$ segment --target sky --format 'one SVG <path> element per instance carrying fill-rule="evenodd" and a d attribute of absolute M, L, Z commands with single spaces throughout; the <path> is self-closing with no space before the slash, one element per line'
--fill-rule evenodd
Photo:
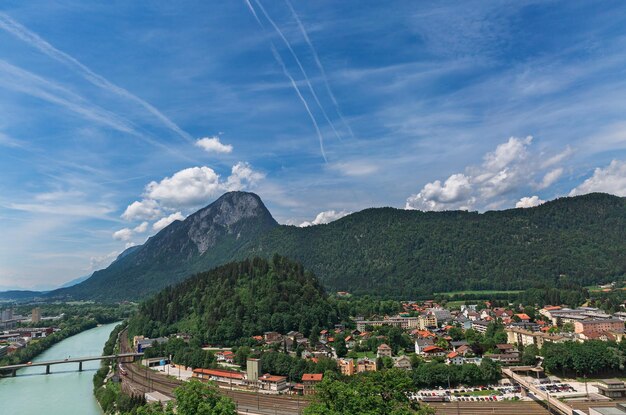
<path fill-rule="evenodd" d="M 386 1 L 313 1 L 279 0 L 104 2 L 77 0 L 3 0 L 0 9 L 0 288 L 47 289 L 107 266 L 123 249 L 138 244 L 175 220 L 180 220 L 232 189 L 257 192 L 279 223 L 303 226 L 325 223 L 364 208 L 380 206 L 426 210 L 531 208 L 554 198 L 600 191 L 626 197 L 626 19 L 623 2 L 535 1 Z"/>

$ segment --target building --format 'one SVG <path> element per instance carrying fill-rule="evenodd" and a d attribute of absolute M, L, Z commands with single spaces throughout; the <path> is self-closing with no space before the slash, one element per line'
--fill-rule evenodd
<path fill-rule="evenodd" d="M 246 370 L 246 376 L 248 381 L 251 381 L 256 382 L 259 378 L 259 374 L 260 360 L 255 358 L 249 358 L 247 359 Z"/>
<path fill-rule="evenodd" d="M 430 313 L 428 314 L 420 315 L 418 318 L 418 328 L 421 330 L 425 330 L 429 328 L 436 327 L 437 327 L 437 319 L 435 315 Z"/>
<path fill-rule="evenodd" d="M 377 352 L 377 356 L 378 358 L 387 357 L 391 357 L 392 355 L 392 351 L 391 347 L 383 343 L 378 347 Z"/>
<path fill-rule="evenodd" d="M 393 367 L 396 368 L 406 370 L 411 370 L 412 368 L 411 360 L 408 356 L 404 355 L 401 356 L 393 358 L 394 362 L 394 363 Z"/>
<path fill-rule="evenodd" d="M 264 335 L 264 341 L 267 343 L 274 343 L 279 342 L 282 340 L 282 336 L 280 333 L 276 332 L 265 332 Z"/>
<path fill-rule="evenodd" d="M 323 379 L 323 374 L 303 374 L 302 379 L 304 390 L 304 395 L 311 395 L 315 393 L 315 389 L 316 385 L 320 383 Z"/>
<path fill-rule="evenodd" d="M 546 342 L 563 342 L 567 340 L 566 337 L 558 335 L 552 335 L 541 332 L 532 332 L 527 330 L 516 328 L 508 327 L 504 329 L 507 334 L 507 343 L 513 344 L 524 345 L 522 346 L 534 345 L 541 349 Z"/>
<path fill-rule="evenodd" d="M 606 380 L 600 380 L 597 384 L 598 391 L 600 394 L 613 399 L 622 398 L 626 397 L 626 383 L 617 379 L 608 379 Z"/>
<path fill-rule="evenodd" d="M 263 390 L 277 393 L 287 389 L 287 378 L 284 376 L 280 376 L 268 374 L 264 374 L 264 375 L 258 378 L 259 384 L 260 389 Z"/>
<path fill-rule="evenodd" d="M 8 353 L 8 346 L 4 345 L 6 346 L 0 346 L 0 358 L 1 358 L 5 357 Z"/>
<path fill-rule="evenodd" d="M 39 307 L 37 307 L 32 309 L 32 313 L 31 320 L 32 323 L 37 323 L 41 321 L 41 311 Z"/>
<path fill-rule="evenodd" d="M 415 340 L 415 353 L 419 355 L 422 355 L 425 347 L 432 346 L 434 345 L 434 340 L 430 337 L 426 338 L 419 338 Z"/>
<path fill-rule="evenodd" d="M 357 330 L 361 332 L 365 331 L 368 326 L 379 327 L 384 325 L 388 325 L 402 328 L 403 329 L 417 328 L 419 323 L 417 317 L 406 317 L 397 316 L 379 320 L 356 320 L 356 326 Z"/>
<path fill-rule="evenodd" d="M 486 332 L 490 322 L 482 320 L 476 320 L 472 322 L 471 328 L 476 331 L 483 334 Z"/>
<path fill-rule="evenodd" d="M 589 407 L 589 415 L 626 415 L 626 404 L 622 403 L 618 403 L 615 407 Z"/>
<path fill-rule="evenodd" d="M 354 375 L 355 371 L 354 360 L 352 359 L 345 359 L 341 358 L 343 359 L 338 359 L 338 365 L 343 376 L 350 376 Z"/>
<path fill-rule="evenodd" d="M 13 309 L 4 309 L 0 314 L 0 321 L 6 321 L 13 320 Z"/>
<path fill-rule="evenodd" d="M 378 371 L 377 370 L 376 361 L 366 358 L 362 358 L 364 359 L 359 359 L 357 362 L 357 373 Z"/>
<path fill-rule="evenodd" d="M 624 331 L 624 322 L 621 320 L 612 318 L 610 319 L 593 319 L 578 321 L 574 322 L 574 333 L 584 333 L 588 334 L 593 333 L 598 333 L 610 331 Z"/>
<path fill-rule="evenodd" d="M 243 386 L 245 382 L 245 375 L 241 372 L 222 369 L 194 369 L 192 377 L 200 380 L 207 381 L 212 381 L 220 383 L 225 383 L 229 385 L 236 385 Z"/>
<path fill-rule="evenodd" d="M 483 357 L 488 358 L 494 361 L 498 361 L 506 365 L 515 364 L 520 362 L 520 358 L 519 353 L 500 353 L 498 354 L 484 354 Z"/>
<path fill-rule="evenodd" d="M 173 399 L 157 391 L 153 391 L 151 392 L 146 392 L 144 395 L 147 404 L 148 403 L 159 402 L 162 406 L 166 405 L 168 402 L 172 400 Z"/>
<path fill-rule="evenodd" d="M 434 346 L 427 346 L 423 349 L 422 354 L 424 357 L 428 358 L 437 357 L 441 357 L 446 355 L 446 351 L 442 348 L 437 346 L 432 345 Z"/>
<path fill-rule="evenodd" d="M 464 362 L 464 358 L 457 352 L 454 351 L 447 354 L 446 358 L 446 362 L 447 364 L 458 365 L 462 365 Z"/>

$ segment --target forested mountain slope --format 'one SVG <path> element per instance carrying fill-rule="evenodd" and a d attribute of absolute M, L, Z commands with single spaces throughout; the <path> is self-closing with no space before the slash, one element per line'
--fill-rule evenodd
<path fill-rule="evenodd" d="M 143 334 L 154 337 L 180 332 L 190 333 L 204 343 L 216 343 L 227 344 L 272 330 L 284 333 L 295 330 L 308 334 L 313 327 L 328 327 L 337 322 L 337 317 L 319 281 L 299 264 L 277 255 L 270 260 L 258 258 L 228 264 L 194 276 L 177 285 L 165 289 L 142 304 L 138 313 L 131 319 L 129 327 L 131 334 Z"/>
<path fill-rule="evenodd" d="M 181 222 L 175 222 L 137 249 L 86 281 L 70 289 L 53 292 L 53 296 L 115 300 L 140 298 L 191 275 L 231 261 L 257 256 L 269 258 L 276 253 L 297 261 L 317 276 L 326 289 L 401 298 L 409 298 L 434 292 L 469 289 L 523 289 L 541 284 L 558 286 L 576 284 L 585 285 L 612 280 L 625 274 L 626 266 L 626 199 L 605 194 L 596 194 L 558 199 L 530 209 L 514 209 L 482 213 L 458 211 L 444 212 L 425 212 L 386 208 L 373 208 L 352 214 L 329 224 L 304 228 L 277 225 L 259 198 L 252 193 L 234 192 L 225 195 L 212 204 Z M 230 225 L 220 225 L 225 218 Z"/>

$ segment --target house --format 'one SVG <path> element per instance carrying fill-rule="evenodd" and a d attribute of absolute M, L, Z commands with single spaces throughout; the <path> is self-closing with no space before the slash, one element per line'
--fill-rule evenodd
<path fill-rule="evenodd" d="M 404 355 L 401 356 L 393 358 L 394 362 L 394 367 L 397 368 L 405 370 L 411 370 L 412 368 L 411 360 L 408 356 Z"/>
<path fill-rule="evenodd" d="M 426 346 L 423 350 L 421 354 L 427 358 L 440 357 L 447 355 L 444 349 L 438 346 Z"/>
<path fill-rule="evenodd" d="M 315 389 L 316 385 L 320 383 L 323 379 L 323 374 L 303 374 L 302 378 L 302 382 L 304 387 L 304 395 L 311 395 L 315 393 Z"/>
<path fill-rule="evenodd" d="M 457 352 L 453 351 L 453 352 L 448 353 L 446 357 L 446 364 L 458 365 L 462 365 L 464 362 L 464 358 Z"/>
<path fill-rule="evenodd" d="M 354 375 L 355 371 L 354 361 L 355 360 L 346 358 L 346 359 L 342 358 L 337 361 L 339 367 L 342 374 L 342 375 L 346 376 L 350 376 Z"/>
<path fill-rule="evenodd" d="M 263 390 L 277 393 L 286 389 L 287 389 L 287 378 L 284 376 L 278 376 L 269 374 L 265 374 L 258 378 L 260 389 Z"/>
<path fill-rule="evenodd" d="M 350 335 L 345 338 L 345 342 L 346 346 L 348 349 L 352 349 L 356 346 L 356 342 L 353 336 L 351 335 Z"/>
<path fill-rule="evenodd" d="M 415 340 L 415 353 L 419 355 L 423 355 L 423 351 L 425 347 L 433 346 L 434 344 L 434 340 L 430 337 L 426 338 L 419 338 Z"/>
<path fill-rule="evenodd" d="M 282 340 L 282 336 L 280 333 L 273 331 L 269 332 L 265 332 L 264 335 L 264 339 L 266 343 L 274 343 L 279 342 Z"/>
<path fill-rule="evenodd" d="M 235 354 L 232 351 L 229 350 L 225 351 L 220 351 L 215 353 L 215 356 L 218 362 L 225 362 L 230 364 L 234 363 Z"/>
<path fill-rule="evenodd" d="M 450 344 L 453 349 L 453 351 L 457 351 L 457 348 L 464 345 L 468 346 L 468 342 L 464 340 L 460 340 L 462 341 L 451 341 Z"/>
<path fill-rule="evenodd" d="M 359 359 L 357 362 L 357 373 L 378 371 L 377 370 L 376 361 L 366 358 L 362 358 L 364 359 Z"/>
<path fill-rule="evenodd" d="M 462 345 L 458 347 L 457 347 L 455 351 L 459 354 L 465 357 L 467 354 L 474 353 L 469 345 Z"/>
<path fill-rule="evenodd" d="M 391 357 L 392 355 L 392 350 L 388 345 L 383 343 L 378 347 L 377 352 L 377 356 L 378 358 L 387 357 Z"/>
<path fill-rule="evenodd" d="M 522 322 L 530 322 L 531 320 L 531 319 L 527 314 L 523 313 L 518 313 L 517 315 L 516 313 L 514 317 L 516 317 Z"/>
<path fill-rule="evenodd" d="M 322 340 L 326 340 L 328 336 L 328 330 L 324 329 L 325 330 L 321 330 L 319 334 L 319 339 Z"/>
<path fill-rule="evenodd" d="M 513 344 L 511 344 L 505 343 L 507 344 L 496 344 L 496 347 L 500 353 L 515 353 L 519 354 L 518 350 L 516 348 Z"/>
<path fill-rule="evenodd" d="M 519 353 L 501 353 L 497 354 L 484 354 L 483 356 L 484 358 L 488 358 L 494 361 L 498 361 L 504 364 L 515 364 L 520 362 L 520 360 Z"/>
<path fill-rule="evenodd" d="M 611 331 L 624 331 L 624 322 L 618 319 L 613 318 L 609 319 L 592 319 L 580 321 L 576 321 L 574 324 L 574 333 L 591 333 L 595 332 L 597 333 Z"/>

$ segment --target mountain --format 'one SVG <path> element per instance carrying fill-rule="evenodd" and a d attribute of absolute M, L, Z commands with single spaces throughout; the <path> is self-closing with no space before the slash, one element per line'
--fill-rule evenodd
<path fill-rule="evenodd" d="M 197 275 L 178 284 L 164 289 L 140 305 L 139 312 L 130 320 L 129 327 L 130 334 L 143 334 L 156 337 L 177 332 L 189 333 L 204 343 L 231 344 L 242 338 L 248 339 L 254 335 L 273 330 L 285 333 L 295 329 L 308 335 L 313 327 L 332 327 L 337 321 L 337 316 L 318 280 L 300 265 L 276 254 L 271 260 L 257 258 L 227 264 Z"/>
<path fill-rule="evenodd" d="M 240 192 L 228 192 L 208 206 L 187 217 L 184 221 L 176 221 L 171 224 L 146 241 L 143 245 L 127 249 L 106 269 L 95 272 L 91 278 L 73 287 L 53 291 L 49 296 L 54 297 L 88 298 L 100 300 L 140 298 L 157 291 L 168 285 L 178 282 L 193 273 L 201 272 L 227 262 L 241 252 L 246 252 L 251 249 L 251 244 L 262 235 L 278 225 L 258 196 L 252 193 Z"/>
<path fill-rule="evenodd" d="M 0 292 L 0 301 L 24 301 L 42 297 L 46 293 L 44 292 L 24 290 L 10 290 L 6 291 Z"/>
<path fill-rule="evenodd" d="M 251 193 L 236 192 L 225 194 L 217 201 L 180 222 L 174 222 L 135 250 L 77 286 L 53 292 L 51 296 L 111 300 L 142 298 L 191 275 L 231 261 L 258 256 L 268 258 L 277 253 L 299 262 L 316 275 L 327 289 L 399 298 L 410 298 L 444 291 L 498 289 L 523 289 L 544 284 L 556 287 L 600 283 L 624 277 L 626 267 L 626 199 L 605 194 L 595 194 L 557 199 L 534 208 L 491 211 L 483 213 L 461 211 L 426 212 L 387 208 L 366 209 L 328 224 L 303 228 L 278 225 L 257 196 Z"/>
<path fill-rule="evenodd" d="M 59 287 L 57 288 L 66 288 L 71 287 L 80 283 L 86 280 L 91 277 L 91 273 L 90 275 L 88 275 L 76 278 L 69 281 L 63 284 Z"/>

